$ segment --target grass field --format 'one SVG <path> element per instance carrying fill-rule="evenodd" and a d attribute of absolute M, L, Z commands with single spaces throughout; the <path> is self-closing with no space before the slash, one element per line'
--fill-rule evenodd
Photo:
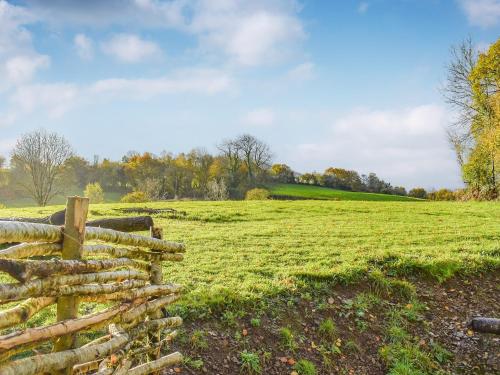
<path fill-rule="evenodd" d="M 394 202 L 312 201 L 241 201 L 219 202 L 178 202 L 148 203 L 147 207 L 169 207 L 187 212 L 187 216 L 181 218 L 155 217 L 156 223 L 163 226 L 166 239 L 186 242 L 187 252 L 183 263 L 166 265 L 165 272 L 170 280 L 184 284 L 189 292 L 187 300 L 191 303 L 207 304 L 221 300 L 236 301 L 258 298 L 305 286 L 316 280 L 347 280 L 363 274 L 369 269 L 381 267 L 390 272 L 403 274 L 420 271 L 440 279 L 451 276 L 455 271 L 500 264 L 500 205 L 489 203 L 412 202 Z M 62 206 L 39 208 L 7 209 L 0 210 L 0 216 L 28 216 L 43 215 L 53 212 Z M 122 204 L 91 205 L 90 218 L 120 216 L 116 208 L 127 206 Z"/>
<path fill-rule="evenodd" d="M 334 189 L 324 187 L 308 185 L 288 184 L 278 184 L 270 186 L 271 195 L 276 196 L 281 196 L 289 198 L 325 200 L 338 200 L 342 201 L 346 200 L 351 201 L 418 201 L 418 199 L 404 196 L 358 192 L 354 192 Z"/>
<path fill-rule="evenodd" d="M 441 330 L 442 322 L 452 319 L 466 319 L 471 303 L 467 300 L 457 303 L 459 298 L 478 296 L 480 307 L 490 314 L 496 314 L 495 302 L 484 303 L 499 291 L 495 272 L 490 272 L 490 281 L 483 280 L 477 271 L 500 269 L 500 205 L 495 203 L 421 202 L 381 202 L 314 200 L 271 201 L 185 202 L 148 203 L 141 206 L 160 208 L 171 207 L 186 214 L 174 216 L 155 215 L 155 224 L 163 227 L 165 239 L 185 242 L 187 251 L 183 262 L 164 264 L 165 279 L 183 284 L 186 288 L 184 297 L 171 310 L 187 319 L 174 348 L 185 354 L 184 366 L 191 374 L 215 373 L 282 374 L 297 369 L 299 375 L 331 373 L 412 374 L 454 373 L 467 362 L 467 370 L 483 365 L 487 374 L 495 370 L 494 365 L 484 365 L 484 351 L 494 352 L 495 343 L 489 340 L 484 350 L 471 345 L 465 355 L 457 350 L 450 332 Z M 0 216 L 44 216 L 63 207 L 0 209 Z M 138 205 L 102 204 L 90 206 L 90 218 L 121 216 L 118 208 Z M 468 274 L 480 282 L 463 282 L 454 298 L 455 286 L 433 292 L 442 281 L 457 274 Z M 31 327 L 55 321 L 55 310 L 53 306 L 34 316 L 27 325 Z M 447 299 L 427 302 L 435 308 L 429 313 L 416 292 L 417 287 L 428 295 Z M 105 308 L 101 305 L 83 304 L 80 310 L 81 315 Z M 443 305 L 461 308 L 446 315 Z M 81 333 L 82 343 L 96 337 Z M 474 350 L 474 359 L 470 359 L 470 347 Z M 42 350 L 51 351 L 49 344 Z M 421 341 L 433 344 L 422 346 Z M 301 366 L 293 363 L 298 358 Z M 306 371 L 307 366 L 317 370 Z M 475 293 L 469 288 L 477 286 Z"/>

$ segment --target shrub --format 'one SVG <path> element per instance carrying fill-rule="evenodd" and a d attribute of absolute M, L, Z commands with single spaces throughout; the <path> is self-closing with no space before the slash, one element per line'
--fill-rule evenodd
<path fill-rule="evenodd" d="M 319 324 L 318 330 L 322 337 L 329 339 L 334 339 L 336 335 L 337 331 L 337 328 L 334 322 L 331 318 L 329 318 L 324 320 Z"/>
<path fill-rule="evenodd" d="M 425 199 L 427 198 L 427 193 L 425 189 L 424 188 L 416 187 L 418 188 L 414 188 L 409 191 L 408 196 L 416 198 Z"/>
<path fill-rule="evenodd" d="M 140 191 L 135 191 L 137 192 L 132 192 L 127 194 L 120 199 L 121 203 L 143 203 L 148 201 L 148 197 L 145 193 Z"/>
<path fill-rule="evenodd" d="M 7 207 L 4 205 L 5 204 L 0 203 L 0 209 L 3 209 Z"/>
<path fill-rule="evenodd" d="M 208 182 L 207 187 L 207 191 L 206 195 L 207 199 L 215 201 L 221 201 L 229 199 L 229 195 L 227 187 L 223 179 L 219 180 L 221 181 L 212 180 Z"/>
<path fill-rule="evenodd" d="M 310 361 L 308 360 L 304 359 L 300 360 L 295 364 L 294 369 L 300 375 L 316 375 L 317 373 L 315 365 Z"/>
<path fill-rule="evenodd" d="M 250 352 L 249 352 L 245 350 L 246 351 L 244 351 L 240 353 L 241 361 L 241 371 L 248 374 L 260 374 L 262 371 L 260 361 L 258 354 Z"/>
<path fill-rule="evenodd" d="M 440 189 L 440 190 L 433 192 L 428 193 L 427 197 L 432 200 L 441 201 L 452 201 L 456 199 L 454 192 L 448 189 Z"/>
<path fill-rule="evenodd" d="M 249 190 L 246 192 L 245 199 L 248 200 L 265 200 L 269 199 L 270 193 L 268 190 L 260 188 L 256 188 Z"/>
<path fill-rule="evenodd" d="M 84 191 L 84 196 L 88 198 L 89 198 L 90 202 L 95 204 L 104 202 L 104 192 L 101 186 L 98 182 L 94 182 L 96 183 L 88 183 Z"/>

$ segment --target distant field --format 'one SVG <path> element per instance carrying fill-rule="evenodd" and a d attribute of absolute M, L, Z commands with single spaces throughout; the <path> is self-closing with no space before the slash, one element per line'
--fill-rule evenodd
<path fill-rule="evenodd" d="M 354 192 L 334 189 L 323 187 L 309 185 L 287 184 L 277 184 L 270 187 L 271 194 L 277 196 L 308 199 L 333 200 L 364 201 L 418 201 L 418 199 L 402 196 L 383 194 L 379 194 L 359 192 Z"/>

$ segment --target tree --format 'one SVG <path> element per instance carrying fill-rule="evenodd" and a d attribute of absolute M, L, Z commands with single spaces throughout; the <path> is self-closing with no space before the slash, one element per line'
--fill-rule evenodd
<path fill-rule="evenodd" d="M 295 182 L 295 178 L 294 173 L 290 167 L 288 165 L 284 164 L 274 164 L 271 168 L 271 173 L 274 178 L 279 182 L 286 183 L 293 183 Z"/>
<path fill-rule="evenodd" d="M 104 203 L 104 192 L 101 186 L 98 182 L 94 183 L 88 183 L 84 191 L 84 196 L 90 199 L 90 203 L 96 204 L 100 203 Z"/>
<path fill-rule="evenodd" d="M 12 153 L 12 158 L 13 174 L 16 178 L 17 183 L 35 200 L 38 205 L 45 206 L 51 198 L 60 193 L 62 188 L 61 184 L 58 184 L 58 178 L 62 175 L 64 163 L 71 157 L 73 153 L 70 144 L 61 136 L 55 133 L 50 133 L 44 130 L 39 130 L 23 135 L 17 142 Z"/>
<path fill-rule="evenodd" d="M 408 196 L 416 198 L 425 199 L 426 199 L 427 195 L 426 189 L 418 187 L 416 188 L 414 188 L 409 191 Z"/>
<path fill-rule="evenodd" d="M 494 168 L 500 161 L 500 96 L 499 92 L 500 80 L 500 39 L 491 46 L 487 52 L 478 54 L 475 50 L 472 42 L 469 38 L 457 47 L 452 48 L 452 60 L 448 67 L 448 78 L 444 93 L 445 98 L 458 114 L 457 120 L 450 126 L 448 133 L 450 142 L 457 155 L 457 159 L 462 169 L 463 178 L 473 196 L 480 198 L 494 198 L 498 196 L 498 168 Z"/>

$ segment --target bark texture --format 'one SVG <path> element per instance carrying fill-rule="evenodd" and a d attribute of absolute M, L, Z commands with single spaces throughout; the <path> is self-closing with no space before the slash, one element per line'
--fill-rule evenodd
<path fill-rule="evenodd" d="M 6 310 L 0 312 L 0 329 L 3 328 L 26 322 L 33 316 L 44 308 L 56 302 L 56 299 L 52 297 L 44 297 L 42 298 L 37 298 L 29 299 L 22 303 L 16 306 Z"/>
<path fill-rule="evenodd" d="M 104 302 L 116 300 L 122 300 L 127 301 L 136 299 L 141 298 L 145 298 L 155 296 L 164 296 L 172 294 L 177 294 L 182 290 L 181 286 L 176 284 L 164 284 L 166 285 L 151 286 L 147 286 L 139 289 L 135 289 L 113 293 L 107 294 L 98 294 L 82 296 L 82 299 L 86 301 L 100 302 Z"/>
<path fill-rule="evenodd" d="M 170 354 L 159 359 L 154 361 L 143 364 L 128 370 L 127 375 L 140 375 L 149 374 L 156 371 L 181 363 L 183 359 L 182 355 L 178 352 Z"/>
<path fill-rule="evenodd" d="M 9 247 L 0 251 L 0 259 L 20 259 L 38 256 L 60 255 L 62 248 L 62 244 L 56 243 L 24 243 Z"/>
<path fill-rule="evenodd" d="M 80 363 L 89 362 L 96 359 L 104 357 L 126 345 L 129 339 L 128 334 L 111 327 L 113 337 L 107 342 L 100 344 L 83 348 L 68 350 L 60 352 L 41 355 L 25 358 L 13 361 L 0 365 L 0 374 L 5 375 L 30 375 L 40 373 L 44 373 L 71 368 L 76 364 Z"/>
<path fill-rule="evenodd" d="M 83 245 L 83 254 L 87 256 L 105 255 L 117 258 L 126 257 L 126 258 L 135 259 L 146 261 L 151 261 L 158 258 L 161 261 L 183 261 L 183 254 L 179 253 L 161 253 L 142 250 L 139 248 L 119 248 L 108 245 Z"/>
<path fill-rule="evenodd" d="M 57 226 L 43 224 L 39 224 L 16 222 L 0 221 L 0 243 L 27 242 L 61 242 L 63 238 L 62 228 Z"/>
<path fill-rule="evenodd" d="M 185 252 L 185 248 L 184 244 L 151 238 L 133 234 L 120 232 L 109 229 L 99 228 L 88 228 L 86 232 L 85 239 L 89 241 L 93 241 L 97 240 L 107 242 L 120 244 L 128 246 L 135 246 L 151 248 L 158 251 L 163 251 L 173 253 Z"/>
<path fill-rule="evenodd" d="M 148 280 L 149 276 L 145 273 L 140 272 L 136 270 L 124 270 L 122 271 L 113 271 L 109 272 L 54 276 L 41 279 L 35 279 L 24 283 L 0 284 L 0 302 L 12 301 L 24 299 L 30 297 L 41 297 L 65 295 L 69 291 L 75 290 L 67 286 L 76 286 L 93 283 L 105 283 L 111 281 L 138 280 Z"/>
<path fill-rule="evenodd" d="M 26 282 L 35 277 L 47 277 L 56 274 L 66 274 L 89 273 L 123 267 L 129 267 L 149 271 L 150 265 L 125 258 L 119 258 L 117 259 L 89 260 L 61 260 L 57 259 L 49 260 L 20 260 L 0 259 L 0 270 L 7 273 L 20 282 Z"/>

